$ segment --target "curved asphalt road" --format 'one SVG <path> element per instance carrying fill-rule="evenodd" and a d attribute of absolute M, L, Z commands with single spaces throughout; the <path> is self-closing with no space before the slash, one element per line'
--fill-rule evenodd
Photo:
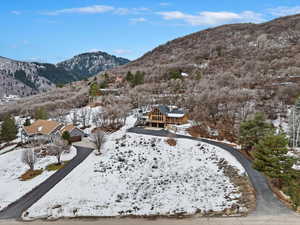
<path fill-rule="evenodd" d="M 30 207 L 36 202 L 51 189 L 65 177 L 76 167 L 84 160 L 86 159 L 93 150 L 93 149 L 81 147 L 76 146 L 77 150 L 77 155 L 63 168 L 59 170 L 39 185 L 19 199 L 11 204 L 7 207 L 0 211 L 0 219 L 16 219 L 21 217 L 22 213 Z"/>
<path fill-rule="evenodd" d="M 260 173 L 252 168 L 251 162 L 246 158 L 237 150 L 227 145 L 222 143 L 200 138 L 196 138 L 188 136 L 180 135 L 176 135 L 177 138 L 184 138 L 204 142 L 221 148 L 231 153 L 241 164 L 245 169 L 250 179 L 252 184 L 256 191 L 256 210 L 251 214 L 254 215 L 264 216 L 268 215 L 272 216 L 285 215 L 291 215 L 296 214 L 288 208 L 279 200 L 277 198 L 274 194 L 269 187 L 265 176 Z M 139 134 L 150 135 L 155 136 L 166 137 L 170 132 L 163 130 L 146 130 L 142 128 L 137 127 L 128 129 L 128 132 Z"/>

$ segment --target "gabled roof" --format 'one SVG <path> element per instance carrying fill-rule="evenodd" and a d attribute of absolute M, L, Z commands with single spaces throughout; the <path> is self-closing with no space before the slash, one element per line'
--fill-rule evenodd
<path fill-rule="evenodd" d="M 183 117 L 185 114 L 185 112 L 181 109 L 173 107 L 171 107 L 164 105 L 158 105 L 157 107 L 160 111 L 163 114 L 170 117 Z"/>
<path fill-rule="evenodd" d="M 84 131 L 75 126 L 71 124 L 68 125 L 64 127 L 60 130 L 61 135 L 66 131 L 68 131 L 70 134 L 73 130 L 77 130 L 80 131 L 83 135 L 84 133 Z"/>
<path fill-rule="evenodd" d="M 163 105 L 159 105 L 158 108 L 159 109 L 161 113 L 167 115 L 165 114 L 169 113 L 169 108 L 167 106 Z"/>
<path fill-rule="evenodd" d="M 60 132 L 63 133 L 66 131 L 68 131 L 70 134 L 74 128 L 75 130 L 75 126 L 71 124 L 70 124 L 66 126 L 61 129 Z"/>
<path fill-rule="evenodd" d="M 26 133 L 26 134 L 30 136 L 31 135 L 36 135 L 40 134 L 45 135 L 49 135 L 60 126 L 62 124 L 52 120 L 38 120 L 29 126 L 24 126 L 23 129 Z"/>

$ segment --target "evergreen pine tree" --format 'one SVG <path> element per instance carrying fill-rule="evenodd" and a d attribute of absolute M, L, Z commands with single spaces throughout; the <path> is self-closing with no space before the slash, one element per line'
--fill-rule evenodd
<path fill-rule="evenodd" d="M 134 78 L 134 75 L 130 72 L 132 71 L 128 71 L 125 79 L 126 79 L 126 82 L 127 80 L 130 84 L 133 80 Z"/>
<path fill-rule="evenodd" d="M 240 128 L 240 135 L 239 139 L 240 143 L 241 144 L 243 149 L 248 150 L 252 150 L 253 148 L 265 134 L 273 130 L 274 129 L 272 125 L 266 122 L 265 117 L 263 113 L 256 113 L 253 119 L 250 119 L 246 121 L 241 123 Z"/>
<path fill-rule="evenodd" d="M 98 88 L 99 88 L 97 83 L 93 83 L 90 85 L 89 94 L 91 97 L 96 97 L 97 96 L 99 92 Z"/>
<path fill-rule="evenodd" d="M 284 133 L 276 134 L 274 132 L 270 132 L 263 137 L 255 147 L 255 150 L 253 154 L 255 158 L 253 165 L 254 168 L 264 173 L 268 176 L 272 178 L 278 178 L 286 182 L 293 177 L 294 171 L 292 168 L 296 160 L 292 157 L 287 155 L 288 151 L 288 139 Z"/>
<path fill-rule="evenodd" d="M 138 70 L 134 76 L 132 83 L 133 87 L 134 86 L 140 85 L 144 83 L 144 73 L 139 71 Z"/>
<path fill-rule="evenodd" d="M 18 132 L 17 127 L 15 121 L 15 119 L 7 115 L 7 116 L 4 117 L 4 120 L 2 124 L 1 129 L 0 136 L 1 134 L 1 140 L 5 141 L 6 142 L 12 141 L 12 140 L 16 139 L 16 136 Z"/>
<path fill-rule="evenodd" d="M 62 135 L 62 139 L 67 141 L 69 145 L 70 143 L 71 145 L 70 140 L 71 137 L 70 134 L 68 131 L 64 131 Z"/>
<path fill-rule="evenodd" d="M 300 205 L 300 191 L 299 180 L 299 176 L 298 178 L 298 182 L 293 180 L 290 181 L 289 184 L 287 191 L 287 193 L 290 197 L 292 201 L 292 205 L 293 209 L 297 210 Z"/>
<path fill-rule="evenodd" d="M 46 120 L 49 118 L 48 115 L 47 111 L 42 107 L 41 107 L 37 109 L 36 108 L 35 115 L 35 119 Z"/>
<path fill-rule="evenodd" d="M 169 78 L 172 79 L 176 80 L 177 79 L 183 79 L 183 76 L 181 75 L 181 71 L 171 71 L 169 74 Z"/>
<path fill-rule="evenodd" d="M 31 124 L 31 120 L 28 118 L 27 118 L 24 123 L 23 125 L 26 126 L 30 126 Z"/>

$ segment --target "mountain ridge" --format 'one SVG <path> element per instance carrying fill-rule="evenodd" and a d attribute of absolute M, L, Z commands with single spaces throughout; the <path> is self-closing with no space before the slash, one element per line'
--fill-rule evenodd
<path fill-rule="evenodd" d="M 124 77 L 128 71 L 134 72 L 138 71 L 142 71 L 146 73 L 146 79 L 153 76 L 164 78 L 166 74 L 173 70 L 181 70 L 190 74 L 194 74 L 200 71 L 205 74 L 214 74 L 232 70 L 234 66 L 238 67 L 240 63 L 245 63 L 249 60 L 264 62 L 263 56 L 275 58 L 274 52 L 278 51 L 280 59 L 289 56 L 287 49 L 295 46 L 298 50 L 300 37 L 300 14 L 290 16 L 283 17 L 259 24 L 250 23 L 228 24 L 195 32 L 162 44 L 135 60 L 123 66 L 110 70 L 109 73 Z M 236 64 L 230 67 L 230 63 Z M 257 56 L 260 60 L 255 60 Z M 294 54 L 295 50 L 291 49 Z"/>
<path fill-rule="evenodd" d="M 130 62 L 127 59 L 114 56 L 104 52 L 98 51 L 100 52 L 84 53 L 72 57 L 72 58 L 56 64 L 36 62 L 29 62 L 11 59 L 6 57 L 0 56 L 0 96 L 12 94 L 22 96 L 27 96 L 49 90 L 57 85 L 61 85 L 67 83 L 84 79 L 106 70 Z M 75 64 L 75 66 L 71 66 Z"/>

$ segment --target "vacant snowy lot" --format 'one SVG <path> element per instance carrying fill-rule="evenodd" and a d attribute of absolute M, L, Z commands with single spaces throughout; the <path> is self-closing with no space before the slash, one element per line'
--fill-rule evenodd
<path fill-rule="evenodd" d="M 7 206 L 18 199 L 48 178 L 48 177 L 54 173 L 53 171 L 49 172 L 45 170 L 42 174 L 32 179 L 27 181 L 23 181 L 19 180 L 19 177 L 28 170 L 27 166 L 21 162 L 22 152 L 25 150 L 23 149 L 16 150 L 0 155 L 0 210 Z M 44 169 L 48 165 L 56 162 L 56 157 L 52 156 L 48 156 L 43 158 L 39 158 L 35 166 L 35 169 Z M 76 154 L 76 149 L 72 147 L 70 153 L 62 155 L 62 160 L 69 160 L 73 158 Z"/>
<path fill-rule="evenodd" d="M 240 195 L 238 188 L 231 183 L 229 178 L 224 175 L 224 171 L 218 166 L 218 162 L 225 159 L 243 175 L 244 170 L 233 156 L 221 149 L 194 141 L 181 139 L 177 141 L 177 146 L 171 147 L 165 142 L 166 138 L 160 138 L 131 134 L 127 134 L 120 138 L 111 137 L 104 147 L 103 154 L 99 156 L 91 155 L 48 193 L 27 211 L 25 219 L 71 217 L 88 216 L 165 215 L 174 215 L 180 213 L 193 214 L 197 212 L 221 211 L 238 203 Z"/>

